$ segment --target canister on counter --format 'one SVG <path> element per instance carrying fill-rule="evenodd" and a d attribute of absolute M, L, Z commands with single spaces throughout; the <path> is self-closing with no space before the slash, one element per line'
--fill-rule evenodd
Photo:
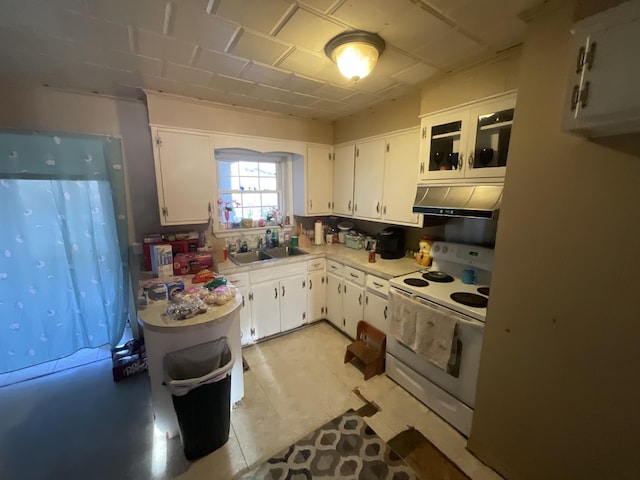
<path fill-rule="evenodd" d="M 368 253 L 368 259 L 369 263 L 375 263 L 376 261 L 376 255 L 375 250 L 370 250 Z"/>

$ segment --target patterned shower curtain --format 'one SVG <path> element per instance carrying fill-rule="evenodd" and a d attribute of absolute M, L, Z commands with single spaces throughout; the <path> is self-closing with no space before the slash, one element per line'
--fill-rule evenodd
<path fill-rule="evenodd" d="M 127 258 L 126 204 L 120 142 L 116 139 L 97 137 L 72 137 L 15 133 L 0 133 L 0 373 L 64 357 L 82 348 L 110 344 L 114 346 L 121 338 L 128 315 L 129 272 Z"/>

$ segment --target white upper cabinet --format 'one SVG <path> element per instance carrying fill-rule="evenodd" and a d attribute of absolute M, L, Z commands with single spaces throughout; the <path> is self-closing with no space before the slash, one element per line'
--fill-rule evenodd
<path fill-rule="evenodd" d="M 353 213 L 355 217 L 366 219 L 380 219 L 382 215 L 382 202 L 384 167 L 385 155 L 384 157 L 385 142 L 382 138 L 363 142 L 356 144 L 355 158 L 354 203 Z"/>
<path fill-rule="evenodd" d="M 327 146 L 308 146 L 306 156 L 297 156 L 294 162 L 294 180 L 293 184 L 294 206 L 294 214 L 302 216 L 329 215 L 332 211 L 332 192 L 333 188 L 331 147 Z"/>
<path fill-rule="evenodd" d="M 355 145 L 352 144 L 344 146 L 338 147 L 334 149 L 333 182 L 333 213 L 348 216 L 352 215 L 353 211 L 354 175 Z"/>
<path fill-rule="evenodd" d="M 173 131 L 153 128 L 154 158 L 161 225 L 175 225 L 207 223 L 215 189 L 214 176 L 214 150 L 208 135 Z"/>
<path fill-rule="evenodd" d="M 567 130 L 574 131 L 594 138 L 614 135 L 640 132 L 640 96 L 637 89 L 640 84 L 640 64 L 637 60 L 636 48 L 640 43 L 640 1 L 630 1 L 588 18 L 576 24 L 574 30 L 574 64 L 570 70 L 563 126 Z"/>
<path fill-rule="evenodd" d="M 422 118 L 421 127 L 419 183 L 448 183 L 455 181 L 502 180 L 506 172 L 507 157 L 516 100 L 516 93 L 507 94 L 428 116 Z"/>
<path fill-rule="evenodd" d="M 384 155 L 384 170 L 383 193 L 382 220 L 386 222 L 400 224 L 417 225 L 422 216 L 412 213 L 412 208 L 414 201 L 415 192 L 412 186 L 412 181 L 416 174 L 416 160 L 419 154 L 419 130 L 408 132 L 388 137 Z"/>

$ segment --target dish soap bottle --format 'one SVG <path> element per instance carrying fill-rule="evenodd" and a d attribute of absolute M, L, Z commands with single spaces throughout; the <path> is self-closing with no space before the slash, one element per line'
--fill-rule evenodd
<path fill-rule="evenodd" d="M 272 244 L 274 248 L 279 246 L 279 231 L 277 228 L 272 231 Z"/>

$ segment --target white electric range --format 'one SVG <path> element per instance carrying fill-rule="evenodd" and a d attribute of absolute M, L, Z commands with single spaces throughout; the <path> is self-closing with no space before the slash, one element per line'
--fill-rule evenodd
<path fill-rule="evenodd" d="M 387 340 L 387 375 L 393 379 L 465 435 L 470 433 L 475 397 L 475 392 L 485 319 L 487 310 L 494 253 L 491 248 L 445 242 L 435 242 L 431 248 L 432 264 L 428 269 L 390 279 L 391 323 L 397 311 L 394 307 L 394 302 L 415 310 L 418 320 L 433 311 L 455 320 L 454 346 L 449 367 L 445 370 L 435 365 L 390 333 Z"/>

